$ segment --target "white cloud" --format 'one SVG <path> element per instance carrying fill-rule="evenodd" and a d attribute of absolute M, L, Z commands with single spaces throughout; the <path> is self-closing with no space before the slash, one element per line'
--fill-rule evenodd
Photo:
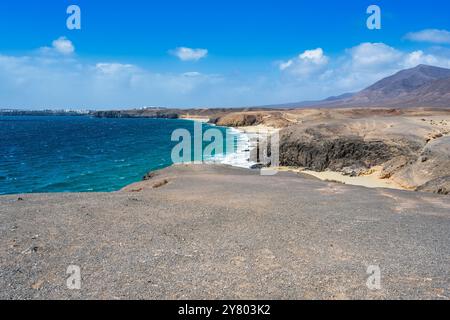
<path fill-rule="evenodd" d="M 291 59 L 277 63 L 273 70 L 279 72 L 268 72 L 263 64 L 258 71 L 251 66 L 252 71 L 248 71 L 244 66 L 225 75 L 221 75 L 193 70 L 181 70 L 177 72 L 157 72 L 138 65 L 115 61 L 91 61 L 87 63 L 65 50 L 59 51 L 56 44 L 44 52 L 35 52 L 26 56 L 10 56 L 0 55 L 0 107 L 30 107 L 41 108 L 45 107 L 86 108 L 128 108 L 136 106 L 151 105 L 190 107 L 213 106 L 221 107 L 271 104 L 324 98 L 328 96 L 357 91 L 404 68 L 414 67 L 419 64 L 427 64 L 445 67 L 450 67 L 450 50 L 441 47 L 412 51 L 400 50 L 383 43 L 363 43 L 328 57 L 322 48 L 304 51 Z"/>
<path fill-rule="evenodd" d="M 187 72 L 183 73 L 183 76 L 188 77 L 197 77 L 202 76 L 202 74 L 198 72 L 192 71 L 194 72 Z"/>
<path fill-rule="evenodd" d="M 282 71 L 287 69 L 293 65 L 293 60 L 289 60 L 285 62 L 280 62 L 279 67 L 281 71 L 282 69 Z"/>
<path fill-rule="evenodd" d="M 6 56 L 0 54 L 0 107 L 31 108 L 120 108 L 127 108 L 145 105 L 178 106 L 198 106 L 212 104 L 231 103 L 229 84 L 219 75 L 196 72 L 174 73 L 157 73 L 132 64 L 113 62 L 83 63 L 75 57 L 68 59 L 63 55 L 50 54 L 38 54 L 27 56 Z"/>
<path fill-rule="evenodd" d="M 138 68 L 133 65 L 129 64 L 113 63 L 97 63 L 95 67 L 97 71 L 106 75 L 112 75 L 117 74 L 123 72 L 129 72 L 137 70 Z"/>
<path fill-rule="evenodd" d="M 325 56 L 322 48 L 318 48 L 314 50 L 307 50 L 303 53 L 299 55 L 299 59 L 304 60 L 302 61 L 307 61 L 311 62 L 315 64 L 325 64 L 328 62 L 328 58 Z"/>
<path fill-rule="evenodd" d="M 60 37 L 52 42 L 52 45 L 54 49 L 58 52 L 62 54 L 72 54 L 75 50 L 75 48 L 71 41 L 64 37 Z"/>
<path fill-rule="evenodd" d="M 383 43 L 363 43 L 348 50 L 350 54 L 353 65 L 358 68 L 371 68 L 389 65 L 396 62 L 402 55 L 402 53 L 395 49 Z"/>
<path fill-rule="evenodd" d="M 194 49 L 186 47 L 179 47 L 177 48 L 169 51 L 171 54 L 179 58 L 180 60 L 185 61 L 197 61 L 201 59 L 206 57 L 208 54 L 208 50 L 206 49 Z"/>
<path fill-rule="evenodd" d="M 324 66 L 328 64 L 329 59 L 324 53 L 323 48 L 319 48 L 312 50 L 307 50 L 300 54 L 295 58 L 291 59 L 287 61 L 283 61 L 279 63 L 279 67 L 281 71 L 286 71 L 292 74 L 299 76 L 309 76 L 322 70 Z"/>
<path fill-rule="evenodd" d="M 59 38 L 53 41 L 52 42 L 52 46 L 50 47 L 41 47 L 39 50 L 40 53 L 46 55 L 55 55 L 70 56 L 75 52 L 75 48 L 73 44 L 70 40 L 65 37 L 59 37 Z"/>
<path fill-rule="evenodd" d="M 425 54 L 422 50 L 418 50 L 410 53 L 404 58 L 404 62 L 403 65 L 407 68 L 414 67 L 420 64 L 432 65 L 439 66 L 447 67 L 448 65 L 448 60 L 446 59 L 440 59 L 437 57 L 433 55 L 429 54 Z"/>
<path fill-rule="evenodd" d="M 307 50 L 294 59 L 278 63 L 281 74 L 280 83 L 275 91 L 282 92 L 283 97 L 282 101 L 297 101 L 322 98 L 347 92 L 354 92 L 362 89 L 381 79 L 406 68 L 411 68 L 421 64 L 425 64 L 450 68 L 450 51 L 438 50 L 427 52 L 420 50 L 410 52 L 397 49 L 383 43 L 362 43 L 346 50 L 332 59 L 325 56 L 322 50 Z"/>
<path fill-rule="evenodd" d="M 405 37 L 407 39 L 412 41 L 421 42 L 425 42 L 439 44 L 450 44 L 450 32 L 446 30 L 430 29 L 426 29 L 421 31 L 408 33 Z"/>

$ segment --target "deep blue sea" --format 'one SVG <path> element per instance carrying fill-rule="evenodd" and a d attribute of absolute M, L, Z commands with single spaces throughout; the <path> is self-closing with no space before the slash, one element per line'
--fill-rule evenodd
<path fill-rule="evenodd" d="M 0 116 L 0 194 L 36 193 L 47 192 L 70 192 L 115 191 L 133 182 L 140 181 L 147 172 L 172 165 L 171 154 L 172 149 L 178 142 L 171 141 L 171 134 L 176 129 L 183 128 L 193 132 L 194 122 L 186 120 L 144 119 L 105 119 L 82 116 L 74 116 L 70 117 L 58 116 L 45 117 L 41 116 Z M 203 124 L 205 130 L 210 126 Z M 225 132 L 226 128 L 218 128 Z"/>

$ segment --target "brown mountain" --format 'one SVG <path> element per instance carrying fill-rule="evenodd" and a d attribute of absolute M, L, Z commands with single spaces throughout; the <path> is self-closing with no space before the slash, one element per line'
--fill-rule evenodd
<path fill-rule="evenodd" d="M 414 68 L 403 70 L 389 77 L 382 79 L 369 87 L 359 92 L 352 95 L 346 95 L 333 99 L 327 99 L 320 102 L 316 102 L 305 106 L 324 107 L 395 107 L 399 108 L 404 107 L 450 107 L 450 69 L 443 68 L 425 65 L 420 65 Z M 305 107 L 304 103 L 297 106 Z"/>

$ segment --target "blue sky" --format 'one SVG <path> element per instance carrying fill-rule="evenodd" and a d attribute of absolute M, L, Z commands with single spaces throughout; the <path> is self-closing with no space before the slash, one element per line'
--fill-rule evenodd
<path fill-rule="evenodd" d="M 301 1 L 252 1 L 148 1 L 130 0 L 126 1 L 84 0 L 58 1 L 37 1 L 5 0 L 0 3 L 0 107 L 109 108 L 132 107 L 155 105 L 181 107 L 262 105 L 324 98 L 328 96 L 358 90 L 396 71 L 422 63 L 450 67 L 450 3 L 444 0 L 412 1 L 399 0 L 377 1 Z M 71 3 L 81 7 L 82 30 L 68 30 L 66 26 L 66 9 Z M 381 8 L 382 30 L 369 30 L 366 26 L 366 8 L 374 3 Z"/>

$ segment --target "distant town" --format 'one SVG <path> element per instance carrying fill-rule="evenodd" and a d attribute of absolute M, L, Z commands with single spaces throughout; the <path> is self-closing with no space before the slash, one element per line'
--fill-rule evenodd
<path fill-rule="evenodd" d="M 44 108 L 35 110 L 28 109 L 6 108 L 0 108 L 0 116 L 27 116 L 25 115 L 32 116 L 71 116 L 92 115 L 96 113 L 96 110 L 88 109 L 48 109 Z M 145 107 L 135 108 L 132 110 L 163 110 L 168 109 L 164 107 L 146 106 Z"/>

